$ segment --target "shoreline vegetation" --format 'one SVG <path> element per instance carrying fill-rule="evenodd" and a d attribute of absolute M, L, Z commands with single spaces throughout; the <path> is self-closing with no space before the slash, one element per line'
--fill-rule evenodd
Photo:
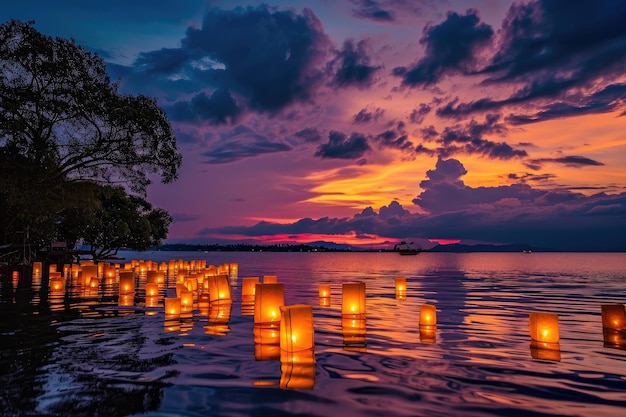
<path fill-rule="evenodd" d="M 225 244 L 197 244 L 177 243 L 167 244 L 151 247 L 149 251 L 204 251 L 208 252 L 217 251 L 250 252 L 398 252 L 391 248 L 387 249 L 383 248 L 362 248 L 325 242 L 320 243 L 302 244 L 291 244 L 259 245 L 243 243 Z M 421 249 L 420 252 L 437 252 L 460 253 L 485 252 L 507 252 L 511 253 L 534 252 L 564 252 L 561 250 L 555 249 L 534 247 L 524 244 L 497 245 L 487 244 L 470 245 L 460 244 L 450 244 L 446 245 L 437 245 L 429 249 Z M 581 251 L 582 252 L 605 252 L 591 250 Z"/>

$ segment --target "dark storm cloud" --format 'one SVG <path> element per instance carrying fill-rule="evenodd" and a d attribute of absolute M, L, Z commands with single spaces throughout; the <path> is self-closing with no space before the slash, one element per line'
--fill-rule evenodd
<path fill-rule="evenodd" d="M 180 101 L 169 107 L 164 107 L 168 114 L 173 121 L 190 122 L 206 122 L 213 125 L 217 125 L 231 123 L 235 123 L 242 111 L 230 94 L 228 90 L 222 89 L 218 89 L 209 97 L 203 92 L 196 95 L 189 102 Z"/>
<path fill-rule="evenodd" d="M 242 159 L 270 153 L 282 152 L 292 150 L 289 146 L 283 143 L 273 141 L 249 128 L 244 126 L 238 126 L 230 132 L 221 135 L 221 140 L 210 150 L 201 154 L 208 159 L 204 163 L 213 164 L 219 164 L 235 162 Z"/>
<path fill-rule="evenodd" d="M 604 1 L 600 4 L 584 0 L 570 1 L 566 3 L 550 0 L 535 0 L 528 2 L 517 2 L 512 5 L 502 25 L 499 46 L 489 65 L 480 71 L 489 77 L 484 83 L 494 85 L 516 85 L 521 86 L 507 98 L 497 100 L 489 97 L 466 103 L 450 103 L 437 111 L 439 116 L 460 118 L 476 112 L 496 110 L 508 105 L 525 103 L 540 99 L 553 99 L 553 103 L 540 102 L 540 110 L 535 114 L 510 116 L 510 122 L 519 124 L 570 116 L 611 111 L 620 105 L 626 97 L 622 83 L 598 89 L 598 85 L 618 80 L 626 70 L 626 9 L 626 2 L 619 0 Z"/>
<path fill-rule="evenodd" d="M 352 86 L 361 87 L 367 87 L 371 85 L 374 80 L 374 75 L 382 66 L 369 65 L 371 60 L 368 50 L 369 48 L 367 40 L 361 40 L 356 43 L 351 39 L 347 39 L 344 43 L 342 49 L 335 52 L 335 56 L 327 65 L 327 71 L 331 78 L 330 85 L 337 87 L 348 87 Z"/>
<path fill-rule="evenodd" d="M 437 155 L 441 158 L 448 158 L 458 154 L 478 155 L 493 159 L 507 160 L 514 158 L 519 158 L 528 156 L 527 152 L 522 149 L 516 149 L 505 142 L 496 142 L 485 138 L 485 135 L 494 135 L 503 136 L 507 131 L 506 126 L 500 122 L 500 115 L 488 114 L 483 123 L 472 120 L 464 125 L 447 126 L 440 134 L 432 126 L 421 130 L 422 138 L 427 141 L 434 141 L 439 145 L 436 151 Z M 415 152 L 425 153 L 430 150 L 426 147 L 418 147 Z"/>
<path fill-rule="evenodd" d="M 555 158 L 551 158 L 531 159 L 528 163 L 534 167 L 541 166 L 546 163 L 555 163 L 578 168 L 588 166 L 604 166 L 603 163 L 592 159 L 581 156 L 565 156 L 563 157 Z"/>
<path fill-rule="evenodd" d="M 378 0 L 350 0 L 356 7 L 352 9 L 353 15 L 358 18 L 371 20 L 381 22 L 391 22 L 395 20 L 395 17 L 393 11 L 384 9 Z"/>
<path fill-rule="evenodd" d="M 373 121 L 376 122 L 384 115 L 385 110 L 377 107 L 372 109 L 364 108 L 359 111 L 353 118 L 354 124 L 363 124 L 368 123 Z"/>
<path fill-rule="evenodd" d="M 228 90 L 237 101 L 242 101 L 239 107 L 258 112 L 276 112 L 295 102 L 311 99 L 316 88 L 322 84 L 324 77 L 323 66 L 331 44 L 319 20 L 309 8 L 299 13 L 293 10 L 279 10 L 262 5 L 258 7 L 236 8 L 232 10 L 211 9 L 205 14 L 202 27 L 189 27 L 179 49 L 169 48 L 143 53 L 135 63 L 131 83 L 144 84 L 147 76 L 164 91 L 197 91 L 207 89 Z"/>
<path fill-rule="evenodd" d="M 301 138 L 306 142 L 318 142 L 322 139 L 321 135 L 316 128 L 305 128 L 295 133 L 295 136 Z"/>
<path fill-rule="evenodd" d="M 403 126 L 400 126 L 396 129 L 390 129 L 383 132 L 377 135 L 373 138 L 378 144 L 381 148 L 391 148 L 407 152 L 413 152 L 415 147 L 413 143 L 409 140 L 408 134 L 403 130 Z"/>
<path fill-rule="evenodd" d="M 296 235 L 306 233 L 340 235 L 350 233 L 357 235 L 377 235 L 391 239 L 418 238 L 432 238 L 467 239 L 506 243 L 526 243 L 534 246 L 564 250 L 588 250 L 609 251 L 622 250 L 626 245 L 626 193 L 611 195 L 601 193 L 589 196 L 569 191 L 551 191 L 534 189 L 526 184 L 492 187 L 471 187 L 464 184 L 462 178 L 467 172 L 459 160 L 438 160 L 435 170 L 428 171 L 427 178 L 422 183 L 423 192 L 414 199 L 422 209 L 427 209 L 428 214 L 412 214 L 395 201 L 380 208 L 378 213 L 369 207 L 349 218 L 305 218 L 290 224 L 281 224 L 262 222 L 250 227 L 228 227 L 204 229 L 202 235 L 214 234 L 259 236 L 281 234 Z"/>
<path fill-rule="evenodd" d="M 493 31 L 491 27 L 480 20 L 477 11 L 469 9 L 464 16 L 453 12 L 448 13 L 445 21 L 437 25 L 428 25 L 424 28 L 420 43 L 425 46 L 425 55 L 415 65 L 409 68 L 398 67 L 393 70 L 393 75 L 401 75 L 403 79 L 403 84 L 413 86 L 426 86 L 437 83 L 443 76 L 458 73 L 465 74 L 473 72 L 476 64 L 476 51 L 490 42 L 493 36 Z"/>
<path fill-rule="evenodd" d="M 315 156 L 323 158 L 348 159 L 356 159 L 362 157 L 367 151 L 371 149 L 366 137 L 362 134 L 354 132 L 348 137 L 343 133 L 336 131 L 330 131 L 328 142 L 320 145 L 316 151 Z"/>

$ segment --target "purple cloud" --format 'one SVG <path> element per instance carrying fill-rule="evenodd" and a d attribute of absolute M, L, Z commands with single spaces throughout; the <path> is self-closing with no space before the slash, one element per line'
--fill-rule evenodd
<path fill-rule="evenodd" d="M 335 56 L 327 65 L 327 71 L 331 77 L 330 85 L 339 88 L 352 86 L 361 87 L 368 87 L 373 83 L 375 73 L 383 67 L 370 65 L 371 59 L 368 52 L 369 46 L 367 40 L 361 40 L 356 43 L 351 39 L 347 39 L 344 43 L 342 49 L 335 52 Z"/>
<path fill-rule="evenodd" d="M 437 25 L 428 25 L 424 28 L 420 43 L 425 46 L 425 56 L 410 68 L 395 68 L 392 74 L 403 76 L 403 84 L 411 86 L 427 86 L 437 83 L 443 76 L 459 73 L 463 74 L 472 73 L 476 64 L 476 51 L 490 42 L 493 36 L 493 31 L 490 26 L 481 21 L 476 10 L 471 9 L 466 11 L 466 15 L 460 15 L 455 12 L 448 12 L 446 20 Z"/>
<path fill-rule="evenodd" d="M 365 153 L 367 151 L 371 149 L 367 139 L 364 135 L 354 132 L 348 137 L 343 133 L 336 131 L 330 131 L 328 142 L 320 145 L 316 151 L 315 156 L 323 158 L 346 159 L 356 159 L 362 157 Z"/>

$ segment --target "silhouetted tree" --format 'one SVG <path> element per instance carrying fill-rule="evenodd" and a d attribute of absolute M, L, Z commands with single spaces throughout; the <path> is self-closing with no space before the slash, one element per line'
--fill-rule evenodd
<path fill-rule="evenodd" d="M 74 203 L 73 189 L 66 186 L 71 183 L 89 181 L 101 184 L 122 184 L 131 192 L 144 197 L 152 175 L 160 176 L 162 182 L 167 183 L 176 179 L 181 159 L 171 125 L 154 98 L 141 95 L 135 96 L 119 93 L 117 83 L 111 83 L 103 60 L 67 39 L 47 37 L 34 29 L 33 24 L 13 20 L 0 25 L 0 187 L 3 241 L 16 240 L 12 234 L 28 229 L 43 239 L 52 237 L 60 212 Z"/>

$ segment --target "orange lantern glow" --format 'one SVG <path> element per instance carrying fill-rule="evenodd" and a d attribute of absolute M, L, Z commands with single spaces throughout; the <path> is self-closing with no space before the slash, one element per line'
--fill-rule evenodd
<path fill-rule="evenodd" d="M 94 278 L 98 278 L 98 269 L 97 265 L 86 265 L 81 267 L 82 273 L 82 277 L 83 285 L 87 286 L 91 286 L 91 280 Z M 134 291 L 134 288 L 131 290 Z"/>
<path fill-rule="evenodd" d="M 256 288 L 256 284 L 260 283 L 259 277 L 242 277 L 242 302 L 249 302 L 254 304 L 255 292 Z"/>
<path fill-rule="evenodd" d="M 263 276 L 263 283 L 277 283 L 277 276 L 275 275 L 265 275 L 267 276 Z"/>
<path fill-rule="evenodd" d="M 49 287 L 51 292 L 54 292 L 58 294 L 63 292 L 65 288 L 65 280 L 61 277 L 56 277 L 54 278 L 50 278 L 50 282 Z"/>
<path fill-rule="evenodd" d="M 321 284 L 320 286 L 319 284 L 319 297 L 322 298 L 329 298 L 331 295 L 331 289 L 330 285 L 325 284 Z"/>
<path fill-rule="evenodd" d="M 146 283 L 156 283 L 157 281 L 158 271 L 156 270 L 148 270 L 146 274 Z"/>
<path fill-rule="evenodd" d="M 396 299 L 401 300 L 402 300 L 406 299 L 407 293 L 406 278 L 404 277 L 396 277 L 395 279 L 395 283 Z"/>
<path fill-rule="evenodd" d="M 602 322 L 603 328 L 608 329 L 613 329 L 620 330 L 626 328 L 626 307 L 622 304 L 606 304 L 601 306 L 602 318 Z"/>
<path fill-rule="evenodd" d="M 134 292 L 135 290 L 135 286 L 134 271 L 121 271 L 119 274 L 119 290 L 120 294 Z"/>
<path fill-rule="evenodd" d="M 559 336 L 558 315 L 553 313 L 537 312 L 531 312 L 529 315 L 529 327 L 531 339 L 539 342 L 550 343 L 558 343 L 560 337 Z"/>
<path fill-rule="evenodd" d="M 165 315 L 168 316 L 179 316 L 181 312 L 181 299 L 178 297 L 167 297 L 164 299 L 165 307 Z"/>
<path fill-rule="evenodd" d="M 178 283 L 175 285 L 176 295 L 178 297 L 180 297 L 180 294 L 183 292 L 188 291 L 187 288 L 184 284 Z"/>
<path fill-rule="evenodd" d="M 158 283 L 154 282 L 149 282 L 151 283 L 146 283 L 146 296 L 149 297 L 158 297 L 159 293 Z"/>
<path fill-rule="evenodd" d="M 263 283 L 255 285 L 255 301 L 254 324 L 260 324 L 273 323 L 280 324 L 280 306 L 284 306 L 284 284 L 280 283 Z"/>
<path fill-rule="evenodd" d="M 364 282 L 356 282 L 354 283 L 346 283 L 342 284 L 342 315 L 359 316 L 364 316 L 366 313 L 366 295 L 365 291 L 366 287 Z"/>
<path fill-rule="evenodd" d="M 124 293 L 119 295 L 118 304 L 120 306 L 133 306 L 134 304 L 134 293 Z"/>
<path fill-rule="evenodd" d="M 314 334 L 312 306 L 303 304 L 295 304 L 297 305 L 283 306 L 280 307 L 281 314 L 280 331 L 280 345 L 281 349 L 291 353 L 308 349 L 314 349 Z"/>
<path fill-rule="evenodd" d="M 95 277 L 92 277 L 89 282 L 89 287 L 93 289 L 97 289 L 99 286 L 99 279 Z"/>
<path fill-rule="evenodd" d="M 159 305 L 159 297 L 157 296 L 146 296 L 145 303 L 146 307 L 158 307 Z M 148 315 L 148 311 L 146 314 Z M 155 313 L 157 312 L 153 312 L 151 313 Z"/>
<path fill-rule="evenodd" d="M 193 310 L 193 293 L 190 291 L 185 290 L 187 291 L 181 291 L 180 295 L 181 305 L 181 312 L 188 312 Z"/>
<path fill-rule="evenodd" d="M 43 266 L 42 262 L 36 261 L 38 262 L 33 262 L 32 274 L 35 275 L 41 275 L 43 270 Z"/>
<path fill-rule="evenodd" d="M 229 275 L 230 279 L 237 279 L 238 277 L 238 264 L 236 263 L 230 263 L 229 266 Z"/>
<path fill-rule="evenodd" d="M 228 275 L 222 274 L 217 275 L 209 277 L 209 297 L 211 303 L 221 301 L 231 301 L 231 291 L 230 284 L 228 279 Z"/>
<path fill-rule="evenodd" d="M 281 389 L 285 389 L 304 390 L 313 389 L 315 384 L 315 359 L 313 350 L 306 350 L 297 352 L 289 352 L 281 351 L 281 376 L 279 385 Z"/>
<path fill-rule="evenodd" d="M 420 311 L 420 315 L 419 326 L 434 326 L 437 324 L 436 309 L 435 305 L 426 304 L 422 304 Z"/>

